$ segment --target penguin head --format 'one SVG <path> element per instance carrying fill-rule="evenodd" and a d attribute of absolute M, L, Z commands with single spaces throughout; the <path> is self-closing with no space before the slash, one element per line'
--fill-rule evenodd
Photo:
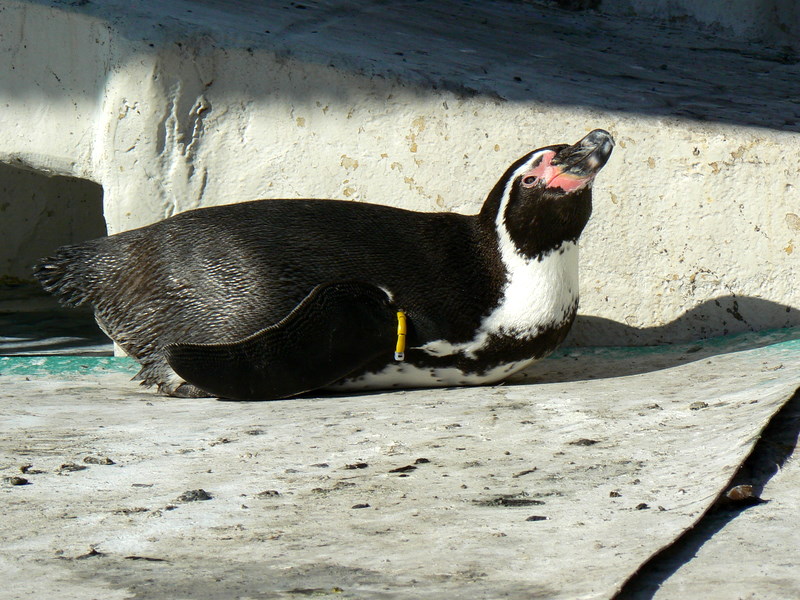
<path fill-rule="evenodd" d="M 558 248 L 565 242 L 577 240 L 587 223 L 592 211 L 591 190 L 593 179 L 609 158 L 614 145 L 611 134 L 597 128 L 573 145 L 561 144 L 544 147 L 527 154 L 512 165 L 500 180 L 490 196 L 495 195 L 494 225 L 506 233 L 518 252 L 527 258 L 540 258 Z"/>

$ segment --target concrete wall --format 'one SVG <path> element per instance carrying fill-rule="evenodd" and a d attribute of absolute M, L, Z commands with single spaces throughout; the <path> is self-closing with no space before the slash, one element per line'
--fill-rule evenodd
<path fill-rule="evenodd" d="M 596 184 L 595 213 L 582 243 L 582 315 L 571 342 L 586 344 L 656 343 L 800 323 L 800 295 L 795 284 L 800 228 L 800 112 L 794 100 L 800 68 L 769 48 L 730 44 L 721 50 L 719 40 L 636 19 L 545 9 L 512 2 L 480 3 L 467 12 L 456 1 L 394 3 L 391 11 L 368 1 L 281 3 L 203 1 L 78 4 L 0 0 L 0 49 L 10 60 L 0 71 L 0 103 L 11 117 L 0 120 L 0 161 L 92 180 L 103 186 L 105 216 L 110 233 L 146 224 L 190 208 L 260 198 L 330 197 L 395 205 L 411 209 L 474 212 L 507 165 L 529 150 L 549 143 L 572 142 L 597 126 L 611 131 L 619 145 Z"/>
<path fill-rule="evenodd" d="M 663 19 L 680 25 L 696 23 L 713 29 L 722 35 L 745 39 L 761 40 L 775 44 L 784 44 L 800 47 L 800 4 L 795 0 L 601 0 L 595 3 L 598 9 L 609 14 L 659 19 Z"/>
<path fill-rule="evenodd" d="M 102 208 L 102 189 L 98 184 L 85 180 L 60 176 L 49 177 L 40 173 L 0 164 L 0 281 L 8 278 L 30 280 L 32 266 L 36 260 L 50 253 L 58 246 L 103 236 L 106 232 Z"/>

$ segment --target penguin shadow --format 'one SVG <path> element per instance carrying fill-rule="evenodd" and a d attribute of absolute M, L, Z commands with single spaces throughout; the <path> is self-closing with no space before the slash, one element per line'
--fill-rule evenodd
<path fill-rule="evenodd" d="M 595 316 L 579 315 L 564 345 L 550 357 L 538 362 L 510 379 L 507 384 L 554 383 L 620 377 L 662 370 L 719 355 L 753 349 L 800 337 L 800 308 L 752 297 L 731 295 L 708 300 L 689 310 L 670 322 L 658 326 L 639 328 L 610 319 Z"/>
<path fill-rule="evenodd" d="M 711 299 L 687 311 L 674 320 L 659 326 L 640 328 L 602 317 L 579 315 L 564 345 L 552 355 L 497 385 L 506 386 L 573 382 L 629 376 L 662 370 L 720 355 L 754 349 L 794 339 L 800 339 L 800 309 L 754 297 L 730 295 Z M 374 390 L 361 392 L 326 390 L 316 390 L 296 397 L 356 398 L 384 394 L 388 390 Z M 442 390 L 457 388 L 436 388 Z"/>
<path fill-rule="evenodd" d="M 0 356 L 74 355 L 79 356 L 113 356 L 113 343 L 99 328 L 89 308 L 68 308 L 59 306 L 55 299 L 47 294 L 36 284 L 20 283 L 16 284 L 0 284 Z"/>

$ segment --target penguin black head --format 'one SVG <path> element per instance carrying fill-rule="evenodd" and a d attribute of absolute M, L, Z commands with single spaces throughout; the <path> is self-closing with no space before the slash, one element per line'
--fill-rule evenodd
<path fill-rule="evenodd" d="M 516 161 L 498 182 L 487 200 L 485 209 L 493 205 L 494 226 L 505 231 L 518 252 L 527 258 L 542 258 L 545 254 L 558 248 L 565 242 L 577 240 L 587 223 L 592 211 L 591 186 L 595 176 L 608 160 L 614 145 L 611 134 L 597 128 L 573 145 L 562 144 L 549 146 L 535 150 Z"/>

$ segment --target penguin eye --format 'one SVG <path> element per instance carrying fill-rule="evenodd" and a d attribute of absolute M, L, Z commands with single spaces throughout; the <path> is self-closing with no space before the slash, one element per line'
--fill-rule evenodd
<path fill-rule="evenodd" d="M 534 176 L 526 176 L 522 181 L 523 185 L 529 186 L 533 185 L 537 180 L 538 179 Z"/>

